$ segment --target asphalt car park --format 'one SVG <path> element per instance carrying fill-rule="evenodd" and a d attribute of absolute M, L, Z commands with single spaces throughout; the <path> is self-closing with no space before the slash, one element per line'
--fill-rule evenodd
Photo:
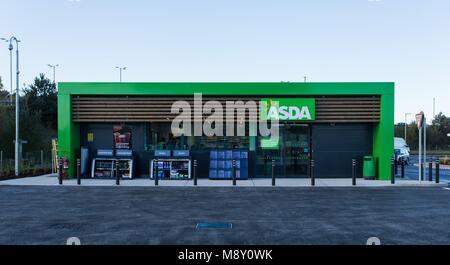
<path fill-rule="evenodd" d="M 85 245 L 97 245 L 101 244 L 116 245 L 126 244 L 151 245 L 163 244 L 214 245 L 223 244 L 240 245 L 255 244 L 259 245 L 312 244 L 348 244 L 365 245 L 369 237 L 377 237 L 384 245 L 411 244 L 450 244 L 450 191 L 440 187 L 356 187 L 336 188 L 318 187 L 314 188 L 212 187 L 185 188 L 181 187 L 118 187 L 0 186 L 0 244 L 41 244 L 64 245 L 69 237 L 76 237 Z"/>

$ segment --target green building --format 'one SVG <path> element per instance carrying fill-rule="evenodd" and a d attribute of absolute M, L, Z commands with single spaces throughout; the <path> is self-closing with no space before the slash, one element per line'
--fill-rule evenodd
<path fill-rule="evenodd" d="M 311 160 L 315 161 L 314 173 L 317 178 L 351 178 L 352 159 L 357 159 L 357 174 L 362 175 L 362 158 L 369 155 L 375 158 L 378 179 L 390 179 L 390 162 L 393 155 L 394 127 L 394 83 L 60 83 L 58 98 L 59 156 L 68 160 L 70 178 L 76 176 L 76 159 L 82 158 L 82 176 L 87 177 L 109 176 L 95 173 L 93 169 L 97 167 L 94 160 L 105 155 L 104 150 L 111 159 L 117 159 L 117 150 L 129 150 L 133 158 L 133 178 L 149 178 L 155 165 L 151 162 L 158 158 L 162 160 L 173 158 L 184 151 L 185 159 L 191 161 L 195 160 L 198 164 L 197 174 L 199 178 L 226 178 L 230 172 L 229 158 L 237 159 L 242 178 L 271 178 L 273 160 L 275 160 L 275 174 L 280 177 L 291 178 L 306 178 L 310 176 Z M 244 120 L 240 120 L 248 132 L 243 136 L 176 136 L 171 129 L 172 122 L 177 115 L 171 112 L 172 103 L 181 101 L 192 104 L 192 117 L 198 109 L 193 103 L 195 94 L 202 94 L 202 103 L 200 113 L 203 123 L 209 116 L 201 111 L 208 101 L 220 102 L 225 106 L 227 102 L 264 102 L 257 106 L 260 116 L 267 120 L 278 119 L 279 137 L 273 139 L 248 133 L 250 117 L 246 115 Z M 279 112 L 270 113 L 270 106 L 274 101 Z M 258 106 L 268 107 L 263 112 Z"/>

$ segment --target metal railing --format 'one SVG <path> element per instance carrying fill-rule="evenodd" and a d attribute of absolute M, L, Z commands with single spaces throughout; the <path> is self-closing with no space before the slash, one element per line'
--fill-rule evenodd
<path fill-rule="evenodd" d="M 33 154 L 27 153 L 25 157 L 20 161 L 20 177 L 34 176 L 49 173 L 51 173 L 52 163 L 50 157 L 46 157 L 43 150 L 37 154 Z M 8 157 L 4 151 L 0 150 L 0 178 L 13 178 L 15 175 L 15 159 Z"/>

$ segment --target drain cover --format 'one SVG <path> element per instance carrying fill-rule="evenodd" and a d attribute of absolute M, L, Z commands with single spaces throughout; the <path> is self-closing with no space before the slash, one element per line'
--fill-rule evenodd
<path fill-rule="evenodd" d="M 198 223 L 196 227 L 198 229 L 232 229 L 232 223 Z"/>

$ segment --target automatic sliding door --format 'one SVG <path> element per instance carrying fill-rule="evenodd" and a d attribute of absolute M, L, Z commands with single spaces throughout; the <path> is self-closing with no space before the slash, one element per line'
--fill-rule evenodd
<path fill-rule="evenodd" d="M 284 173 L 285 177 L 292 178 L 303 178 L 309 176 L 310 158 L 310 129 L 309 125 L 301 124 L 285 124 L 282 128 L 281 132 L 282 138 L 282 160 L 284 169 Z"/>

